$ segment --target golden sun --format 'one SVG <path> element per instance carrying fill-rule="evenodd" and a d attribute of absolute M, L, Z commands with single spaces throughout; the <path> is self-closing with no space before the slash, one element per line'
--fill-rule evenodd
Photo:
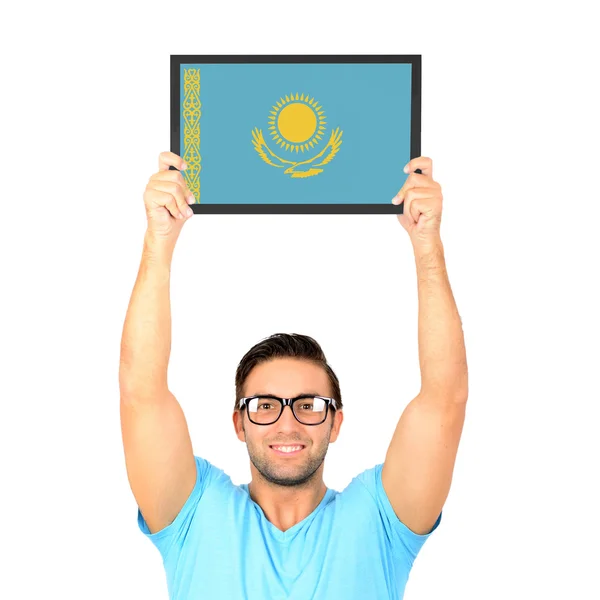
<path fill-rule="evenodd" d="M 324 131 L 326 122 L 324 112 L 315 100 L 307 95 L 287 95 L 274 105 L 269 117 L 269 129 L 275 142 L 286 150 L 296 151 L 300 150 L 304 152 L 320 141 Z"/>

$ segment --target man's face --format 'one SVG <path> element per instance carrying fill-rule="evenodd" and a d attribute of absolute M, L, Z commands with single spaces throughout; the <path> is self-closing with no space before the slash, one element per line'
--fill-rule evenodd
<path fill-rule="evenodd" d="M 326 422 L 315 426 L 307 426 L 298 422 L 287 406 L 279 418 L 273 425 L 258 425 L 249 421 L 246 408 L 240 414 L 237 410 L 234 414 L 234 423 L 239 440 L 246 442 L 251 463 L 266 480 L 274 484 L 284 486 L 298 486 L 306 483 L 322 465 L 330 443 L 336 441 L 343 416 L 341 411 L 332 411 L 330 406 Z M 323 368 L 302 360 L 291 358 L 278 358 L 256 366 L 250 373 L 245 384 L 245 396 L 272 394 L 282 398 L 293 398 L 302 394 L 313 394 L 327 397 L 331 396 L 329 380 Z M 271 448 L 272 445 L 303 445 L 304 447 L 299 453 L 291 455 L 281 455 Z"/>

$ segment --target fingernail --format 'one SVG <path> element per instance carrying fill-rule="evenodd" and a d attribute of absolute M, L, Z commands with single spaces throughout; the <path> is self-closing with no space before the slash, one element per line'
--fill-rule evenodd
<path fill-rule="evenodd" d="M 184 170 L 188 168 L 187 164 L 185 163 L 183 163 L 181 167 L 182 170 Z"/>
<path fill-rule="evenodd" d="M 187 200 L 188 204 L 192 204 L 195 203 L 195 199 L 193 195 L 193 194 L 189 196 L 188 196 Z"/>
<path fill-rule="evenodd" d="M 397 197 L 395 196 L 392 200 L 393 205 L 394 204 L 397 204 Z"/>
<path fill-rule="evenodd" d="M 408 164 L 403 168 L 405 169 L 403 169 L 406 174 L 407 172 L 408 174 L 409 170 Z"/>
<path fill-rule="evenodd" d="M 189 217 L 193 215 L 193 213 L 192 209 L 188 208 L 187 211 L 187 216 Z"/>

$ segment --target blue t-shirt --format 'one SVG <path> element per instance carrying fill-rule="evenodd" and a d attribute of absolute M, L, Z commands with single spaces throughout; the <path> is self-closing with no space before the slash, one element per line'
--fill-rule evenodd
<path fill-rule="evenodd" d="M 267 520 L 261 508 L 249 495 L 248 484 L 234 485 L 229 476 L 206 460 L 196 456 L 197 478 L 194 488 L 174 522 L 152 535 L 138 507 L 138 526 L 157 547 L 163 559 L 170 600 L 213 600 L 219 598 L 234 600 L 401 600 L 412 565 L 423 544 L 440 523 L 441 512 L 430 534 L 422 535 L 414 534 L 397 518 L 381 483 L 382 463 L 366 470 L 354 478 L 341 493 L 328 488 L 324 498 L 311 514 L 284 533 Z"/>

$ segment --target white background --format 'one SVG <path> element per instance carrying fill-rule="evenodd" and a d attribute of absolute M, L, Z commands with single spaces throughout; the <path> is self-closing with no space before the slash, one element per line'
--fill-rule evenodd
<path fill-rule="evenodd" d="M 423 54 L 422 154 L 431 158 L 445 197 L 442 230 L 449 276 L 464 326 L 470 375 L 469 407 L 451 490 L 440 529 L 425 543 L 410 576 L 405 599 L 599 598 L 599 507 L 598 268 L 598 105 L 597 33 L 588 2 L 406 3 L 371 2 L 355 7 L 333 2 L 170 2 L 102 2 L 98 4 L 34 2 L 5 10 L 2 23 L 1 198 L 1 434 L 2 598 L 166 599 L 166 583 L 159 553 L 137 528 L 135 503 L 127 483 L 119 421 L 118 359 L 123 320 L 139 264 L 145 227 L 142 193 L 170 140 L 169 55 L 179 54 Z M 325 470 L 326 485 L 341 491 L 356 474 L 382 461 L 399 416 L 419 388 L 415 265 L 409 238 L 394 215 L 196 215 L 185 226 L 175 252 L 172 273 L 173 338 L 169 382 L 186 413 L 195 452 L 227 471 L 235 483 L 250 481 L 247 447 L 236 439 L 231 418 L 235 369 L 243 354 L 256 342 L 279 330 L 315 336 L 340 379 L 346 415 L 339 440 L 329 448 Z M 380 413 L 355 411 L 359 403 L 378 406 Z M 209 404 L 214 418 L 204 418 Z"/>

